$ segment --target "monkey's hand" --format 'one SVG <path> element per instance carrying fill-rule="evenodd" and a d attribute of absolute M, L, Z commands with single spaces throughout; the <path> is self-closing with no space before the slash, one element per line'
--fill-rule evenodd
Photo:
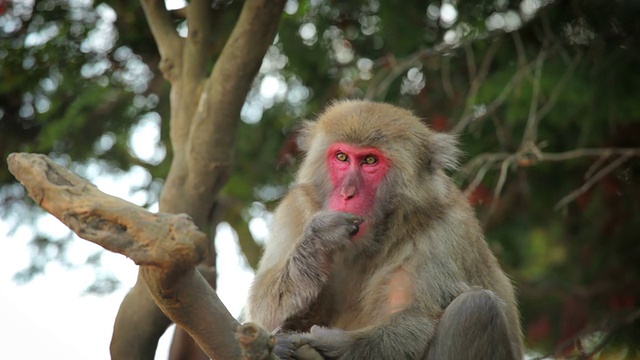
<path fill-rule="evenodd" d="M 362 219 L 356 215 L 344 212 L 326 211 L 320 211 L 311 217 L 304 230 L 302 240 L 296 248 L 290 260 L 290 271 L 295 283 L 305 285 L 300 288 L 307 288 L 311 287 L 319 290 L 328 278 L 330 266 L 334 260 L 334 254 L 352 245 L 350 238 L 358 232 Z"/>
<path fill-rule="evenodd" d="M 349 237 L 358 232 L 362 219 L 355 215 L 343 212 L 327 211 L 321 211 L 314 215 L 304 229 L 303 239 L 296 248 L 290 260 L 290 276 L 298 286 L 298 289 L 307 292 L 312 288 L 314 292 L 313 296 L 308 296 L 309 301 L 314 298 L 328 279 L 331 265 L 333 263 L 336 252 L 341 251 L 352 245 Z"/>
<path fill-rule="evenodd" d="M 326 359 L 341 359 L 348 349 L 352 342 L 351 337 L 348 333 L 343 330 L 332 328 L 328 328 L 317 326 L 313 326 L 309 333 L 294 334 L 283 340 L 288 348 L 287 356 L 283 359 L 309 360 Z"/>
<path fill-rule="evenodd" d="M 350 243 L 349 239 L 360 231 L 360 225 L 363 221 L 362 218 L 351 213 L 331 211 L 320 211 L 311 218 L 305 229 L 303 243 L 318 248 L 318 250 L 333 251 L 341 249 L 349 245 Z"/>
<path fill-rule="evenodd" d="M 293 360 L 324 360 L 324 357 L 317 351 L 302 339 L 301 334 L 283 333 L 275 333 L 276 340 L 276 344 L 272 352 L 280 359 L 285 360 L 295 359 Z"/>
<path fill-rule="evenodd" d="M 312 216 L 305 228 L 302 240 L 298 245 L 291 258 L 291 264 L 292 278 L 296 278 L 296 283 L 305 284 L 299 281 L 307 279 L 305 287 L 316 285 L 318 291 L 328 278 L 330 265 L 334 260 L 334 254 L 352 245 L 350 238 L 359 231 L 359 226 L 362 221 L 360 217 L 349 213 L 330 211 L 321 211 Z"/>

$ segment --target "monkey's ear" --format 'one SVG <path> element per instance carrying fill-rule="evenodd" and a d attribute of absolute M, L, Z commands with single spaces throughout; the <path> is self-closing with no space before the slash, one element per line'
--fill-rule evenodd
<path fill-rule="evenodd" d="M 459 158 L 461 152 L 458 146 L 458 141 L 455 135 L 437 132 L 434 132 L 431 137 L 428 143 L 429 163 L 430 168 L 434 169 L 443 169 L 452 170 L 457 168 L 459 164 Z"/>
<path fill-rule="evenodd" d="M 299 124 L 297 130 L 297 142 L 298 146 L 302 151 L 307 152 L 311 144 L 311 138 L 315 128 L 317 126 L 317 122 L 315 121 L 306 120 Z"/>

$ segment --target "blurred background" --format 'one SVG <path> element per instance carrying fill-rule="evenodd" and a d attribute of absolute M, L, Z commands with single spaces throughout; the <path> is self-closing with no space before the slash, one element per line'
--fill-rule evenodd
<path fill-rule="evenodd" d="M 461 170 L 452 174 L 477 210 L 492 249 L 517 286 L 526 339 L 531 355 L 578 356 L 618 359 L 640 358 L 640 44 L 640 2 L 631 0 L 486 0 L 472 1 L 356 0 L 288 0 L 277 34 L 243 107 L 233 174 L 220 196 L 226 211 L 217 229 L 218 292 L 233 314 L 239 317 L 269 226 L 272 210 L 291 182 L 296 166 L 295 126 L 299 120 L 313 117 L 333 98 L 365 98 L 409 107 L 435 129 L 459 134 L 464 154 Z M 168 138 L 169 86 L 158 71 L 159 56 L 139 2 L 75 0 L 0 1 L 0 358 L 107 359 L 112 326 L 119 303 L 135 281 L 136 267 L 129 260 L 81 240 L 27 197 L 24 189 L 7 170 L 6 157 L 16 151 L 44 153 L 98 185 L 102 190 L 157 212 L 158 197 L 173 154 Z M 219 22 L 231 28 L 241 6 L 241 1 L 213 1 L 227 10 Z M 188 27 L 177 9 L 172 13 L 179 32 L 186 37 Z M 185 3 L 167 2 L 168 9 L 182 8 Z M 156 358 L 167 358 L 165 349 Z"/>

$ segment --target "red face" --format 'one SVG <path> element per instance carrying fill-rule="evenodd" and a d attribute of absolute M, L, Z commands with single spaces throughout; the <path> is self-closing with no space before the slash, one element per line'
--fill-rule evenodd
<path fill-rule="evenodd" d="M 327 162 L 331 177 L 333 186 L 328 205 L 331 210 L 347 212 L 362 216 L 369 215 L 374 209 L 375 196 L 379 185 L 389 168 L 389 161 L 380 150 L 371 147 L 365 148 L 343 143 L 334 143 L 327 152 Z"/>

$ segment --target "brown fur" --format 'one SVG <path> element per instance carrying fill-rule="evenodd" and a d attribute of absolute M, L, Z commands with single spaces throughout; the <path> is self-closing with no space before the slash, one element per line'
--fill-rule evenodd
<path fill-rule="evenodd" d="M 434 354 L 446 354 L 449 346 L 465 347 L 454 339 L 437 338 L 440 349 L 429 348 L 438 331 L 438 320 L 442 316 L 462 322 L 478 311 L 466 307 L 484 303 L 497 314 L 494 320 L 504 328 L 509 343 L 493 343 L 500 337 L 487 335 L 488 343 L 480 347 L 490 352 L 496 346 L 514 357 L 521 356 L 522 349 L 520 323 L 513 288 L 486 244 L 472 208 L 443 170 L 455 168 L 458 154 L 454 136 L 433 132 L 410 112 L 390 105 L 360 101 L 347 101 L 334 104 L 314 122 L 308 122 L 302 132 L 301 145 L 306 154 L 294 187 L 276 210 L 274 228 L 251 290 L 248 309 L 248 320 L 256 322 L 270 330 L 278 328 L 298 332 L 310 331 L 312 324 L 329 328 L 312 328 L 310 333 L 299 335 L 297 344 L 308 343 L 328 358 L 353 359 L 417 359 Z M 368 234 L 353 244 L 345 231 L 353 219 L 340 214 L 323 211 L 331 186 L 325 159 L 327 148 L 336 141 L 380 149 L 389 158 L 390 168 L 376 195 L 376 208 L 371 218 L 373 224 Z M 467 295 L 449 309 L 449 304 L 463 294 Z M 491 297 L 474 289 L 487 289 Z"/>

